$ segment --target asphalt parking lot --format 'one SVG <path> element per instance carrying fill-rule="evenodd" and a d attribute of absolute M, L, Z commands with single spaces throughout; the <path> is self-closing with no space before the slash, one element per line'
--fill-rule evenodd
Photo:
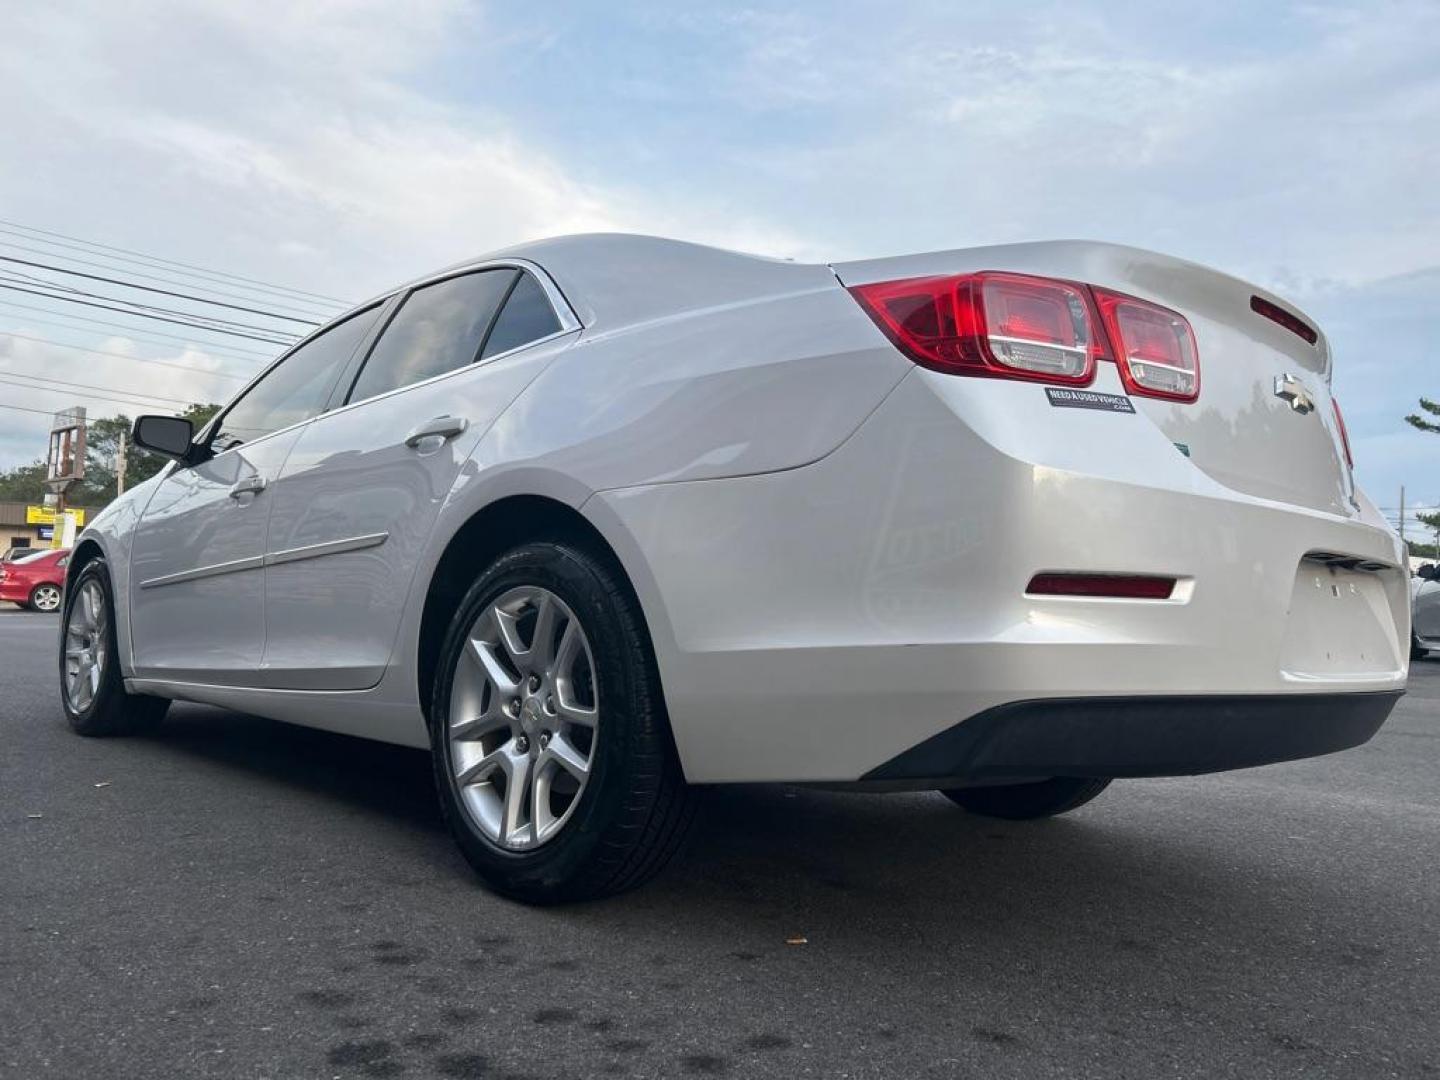
<path fill-rule="evenodd" d="M 53 617 L 0 612 L 0 1075 L 7 1077 L 673 1077 L 690 1075 L 860 1077 L 1416 1077 L 1440 1074 L 1440 662 L 1416 663 L 1409 694 L 1372 744 L 1334 757 L 1206 778 L 1123 782 L 1071 817 L 1026 826 L 967 817 L 939 796 L 860 796 L 771 787 L 712 791 L 692 848 L 678 865 L 645 890 L 589 906 L 531 911 L 480 890 L 441 828 L 424 754 L 194 706 L 177 706 L 159 735 L 131 740 L 82 740 L 67 731 L 54 695 Z"/>

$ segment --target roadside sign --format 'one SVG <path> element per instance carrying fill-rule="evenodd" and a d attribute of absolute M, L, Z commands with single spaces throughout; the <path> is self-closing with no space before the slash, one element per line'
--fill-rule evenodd
<path fill-rule="evenodd" d="M 30 525 L 47 526 L 53 527 L 56 522 L 57 512 L 53 507 L 26 505 L 26 523 Z M 85 525 L 85 512 L 82 508 L 63 512 L 75 515 L 75 524 L 81 528 Z"/>

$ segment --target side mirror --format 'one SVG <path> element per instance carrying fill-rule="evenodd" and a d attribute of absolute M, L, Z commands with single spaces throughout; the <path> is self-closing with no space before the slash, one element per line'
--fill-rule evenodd
<path fill-rule="evenodd" d="M 136 419 L 132 433 L 132 440 L 136 446 L 183 462 L 187 460 L 191 452 L 194 430 L 191 421 L 179 417 L 159 415 L 143 415 Z"/>

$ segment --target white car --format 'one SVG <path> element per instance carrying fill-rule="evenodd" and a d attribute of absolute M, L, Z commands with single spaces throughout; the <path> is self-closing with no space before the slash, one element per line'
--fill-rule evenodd
<path fill-rule="evenodd" d="M 1306 317 L 1264 290 L 1193 264 L 1131 248 L 1084 242 L 1035 243 L 825 265 L 777 261 L 641 236 L 578 236 L 528 244 L 442 272 L 382 296 L 316 333 L 257 377 L 197 435 L 179 418 L 141 417 L 134 441 L 175 461 L 97 516 L 79 539 L 68 574 L 61 665 L 63 707 L 81 734 L 114 733 L 156 720 L 170 698 L 196 701 L 432 751 L 441 800 L 457 841 L 482 878 L 506 894 L 538 902 L 600 895 L 640 882 L 671 855 L 692 816 L 693 785 L 772 781 L 942 792 L 970 811 L 1021 819 L 1057 814 L 1092 799 L 1112 778 L 1203 773 L 1325 753 L 1363 743 L 1379 728 L 1406 684 L 1409 578 L 1398 539 L 1354 482 L 1325 340 Z"/>
<path fill-rule="evenodd" d="M 1411 659 L 1423 659 L 1431 651 L 1440 651 L 1440 572 L 1434 564 L 1425 564 L 1411 579 L 1412 617 Z"/>

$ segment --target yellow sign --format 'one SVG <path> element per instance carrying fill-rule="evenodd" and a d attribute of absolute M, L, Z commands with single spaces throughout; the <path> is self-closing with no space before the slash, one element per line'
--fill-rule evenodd
<path fill-rule="evenodd" d="M 55 509 L 50 507 L 29 505 L 26 508 L 26 523 L 30 525 L 48 525 L 53 526 L 56 522 L 57 515 Z M 85 523 L 85 511 L 81 509 L 74 509 L 66 512 L 74 515 L 76 527 L 83 527 Z"/>

